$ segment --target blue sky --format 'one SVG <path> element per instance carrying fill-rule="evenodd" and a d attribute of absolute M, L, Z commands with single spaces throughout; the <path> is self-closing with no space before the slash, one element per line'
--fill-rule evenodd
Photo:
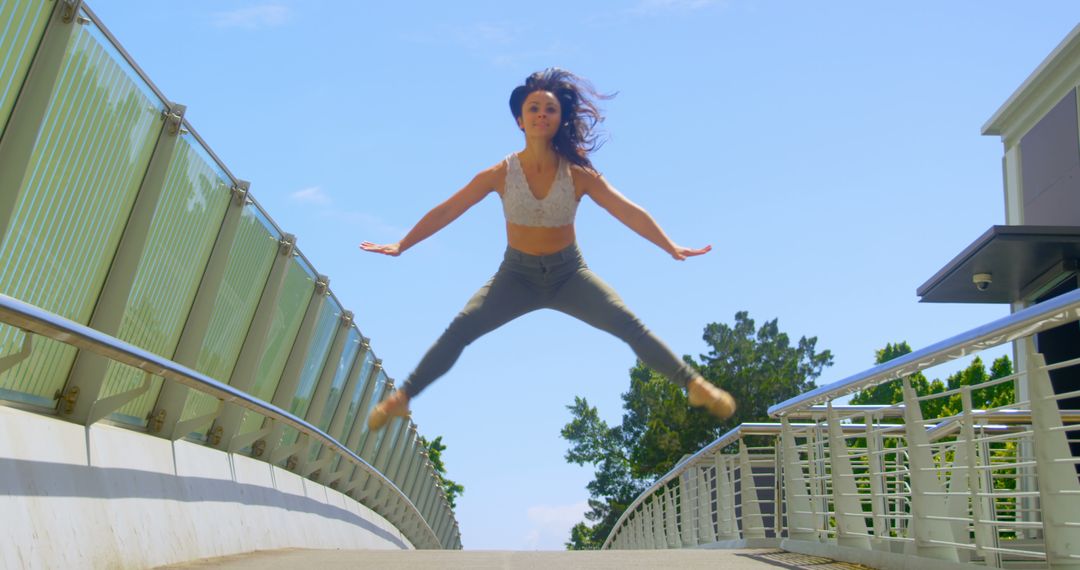
<path fill-rule="evenodd" d="M 620 191 L 649 210 L 676 242 L 689 247 L 714 246 L 710 255 L 678 263 L 587 201 L 578 211 L 578 239 L 590 266 L 619 291 L 630 307 L 679 354 L 699 355 L 707 349 L 700 337 L 707 322 L 732 322 L 735 311 L 746 310 L 760 323 L 774 317 L 792 337 L 813 336 L 836 356 L 820 383 L 838 380 L 872 366 L 875 349 L 902 339 L 919 348 L 1007 314 L 1004 306 L 919 304 L 915 289 L 991 225 L 1004 223 L 1000 140 L 979 135 L 981 126 L 1080 20 L 1080 4 L 1072 0 L 1027 2 L 1004 1 L 818 2 L 749 0 L 634 0 L 603 2 L 363 2 L 276 0 L 172 1 L 89 0 L 89 5 L 168 98 L 188 106 L 188 119 L 235 175 L 251 181 L 253 193 L 330 282 L 393 377 L 402 380 L 473 292 L 495 271 L 505 244 L 500 206 L 493 195 L 438 235 L 396 259 L 360 252 L 357 243 L 397 241 L 423 214 L 475 175 L 524 145 L 507 108 L 508 93 L 531 72 L 551 65 L 570 69 L 618 96 L 605 104 L 609 141 L 592 159 Z M 560 549 L 584 510 L 591 470 L 566 464 L 560 432 L 575 394 L 585 397 L 616 424 L 634 355 L 620 342 L 558 313 L 527 315 L 472 345 L 452 371 L 414 402 L 413 414 L 423 434 L 444 437 L 449 476 L 466 486 L 457 511 L 466 549 Z"/>

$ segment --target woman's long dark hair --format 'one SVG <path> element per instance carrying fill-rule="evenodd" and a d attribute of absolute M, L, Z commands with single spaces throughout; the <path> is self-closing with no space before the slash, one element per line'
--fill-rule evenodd
<path fill-rule="evenodd" d="M 560 126 L 553 140 L 554 150 L 565 159 L 577 165 L 595 170 L 587 155 L 597 149 L 605 142 L 595 127 L 605 119 L 595 101 L 601 99 L 611 99 L 614 95 L 599 94 L 590 82 L 568 71 L 557 68 L 549 68 L 529 75 L 524 84 L 513 89 L 510 97 L 509 104 L 515 120 L 520 119 L 523 113 L 523 105 L 529 94 L 538 91 L 549 91 L 556 97 L 561 107 Z"/>

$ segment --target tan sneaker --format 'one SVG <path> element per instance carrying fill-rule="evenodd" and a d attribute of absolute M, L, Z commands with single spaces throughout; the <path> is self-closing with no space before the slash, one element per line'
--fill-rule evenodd
<path fill-rule="evenodd" d="M 719 388 L 698 376 L 693 379 L 688 383 L 687 390 L 689 404 L 694 407 L 703 407 L 711 414 L 722 420 L 730 417 L 736 412 L 736 403 L 733 397 L 726 391 Z"/>
<path fill-rule="evenodd" d="M 392 417 L 407 417 L 410 412 L 408 406 L 409 397 L 401 390 L 397 390 L 375 407 L 369 416 L 367 422 L 370 431 L 375 431 L 380 429 L 386 425 Z"/>

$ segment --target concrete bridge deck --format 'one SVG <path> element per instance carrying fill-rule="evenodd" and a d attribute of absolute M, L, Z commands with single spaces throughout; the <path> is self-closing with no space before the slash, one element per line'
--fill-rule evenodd
<path fill-rule="evenodd" d="M 867 567 L 771 549 L 718 550 L 697 549 L 648 551 L 638 550 L 592 551 L 483 551 L 381 550 L 335 551 L 298 549 L 261 552 L 205 560 L 165 567 L 169 569 L 211 568 L 240 570 L 249 569 L 270 570 L 306 567 L 324 569 L 374 569 L 443 570 L 451 569 L 486 570 L 537 570 L 558 569 L 571 570 L 678 569 L 773 570 L 777 569 L 858 570 Z"/>

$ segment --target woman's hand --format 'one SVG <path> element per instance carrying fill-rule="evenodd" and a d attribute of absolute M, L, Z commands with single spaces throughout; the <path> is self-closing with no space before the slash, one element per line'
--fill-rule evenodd
<path fill-rule="evenodd" d="M 386 244 L 376 244 L 364 241 L 359 246 L 362 250 L 396 257 L 401 254 L 400 243 Z"/>
<path fill-rule="evenodd" d="M 711 251 L 711 245 L 708 245 L 703 248 L 697 249 L 686 248 L 679 246 L 675 246 L 671 255 L 675 259 L 681 261 L 689 257 L 702 255 Z"/>

